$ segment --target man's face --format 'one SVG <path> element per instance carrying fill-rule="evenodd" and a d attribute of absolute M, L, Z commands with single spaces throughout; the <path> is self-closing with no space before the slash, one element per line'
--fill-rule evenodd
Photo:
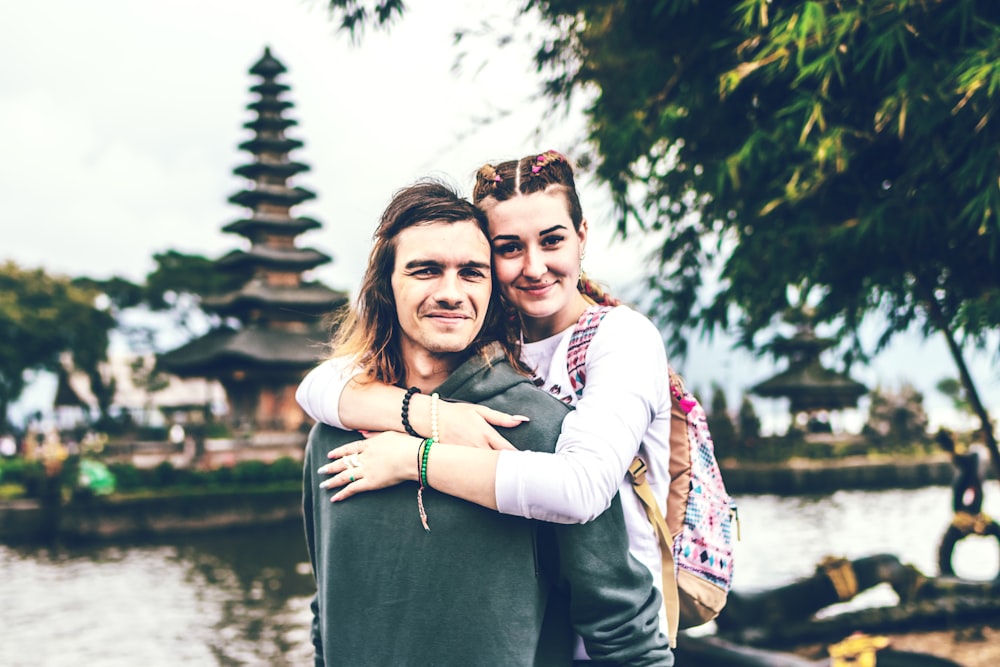
<path fill-rule="evenodd" d="M 491 298 L 491 249 L 487 239 L 474 219 L 455 223 L 433 222 L 407 228 L 397 236 L 395 264 L 391 280 L 398 318 L 402 331 L 402 352 L 405 358 L 412 359 L 414 355 L 438 357 L 465 351 L 481 330 Z"/>

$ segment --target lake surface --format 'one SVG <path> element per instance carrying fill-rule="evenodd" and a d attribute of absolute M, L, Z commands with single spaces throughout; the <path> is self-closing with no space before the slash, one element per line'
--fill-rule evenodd
<path fill-rule="evenodd" d="M 309 600 L 313 585 L 299 522 L 236 532 L 166 538 L 160 541 L 67 548 L 11 547 L 0 545 L 0 663 L 3 667 L 232 666 L 287 666 L 312 664 Z M 936 547 L 951 518 L 949 488 L 932 487 L 923 489 L 874 492 L 847 491 L 818 497 L 738 496 L 741 539 L 736 545 L 736 589 L 748 592 L 777 586 L 812 573 L 825 555 L 853 557 L 890 552 L 928 574 L 937 574 Z M 958 575 L 975 579 L 993 579 L 1000 566 L 1000 550 L 993 538 L 967 538 L 957 545 L 953 560 Z M 887 586 L 880 586 L 838 607 L 842 609 L 895 603 L 895 596 Z M 994 481 L 987 485 L 984 512 L 1000 518 L 1000 484 Z"/>

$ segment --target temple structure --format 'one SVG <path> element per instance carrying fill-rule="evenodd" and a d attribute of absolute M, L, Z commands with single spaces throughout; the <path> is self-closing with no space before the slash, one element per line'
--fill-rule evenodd
<path fill-rule="evenodd" d="M 238 146 L 252 155 L 252 160 L 233 171 L 247 179 L 247 188 L 231 196 L 228 201 L 248 209 L 246 216 L 223 227 L 223 231 L 245 237 L 250 247 L 234 250 L 214 262 L 217 269 L 250 276 L 242 286 L 229 293 L 203 298 L 203 308 L 220 316 L 223 324 L 201 337 L 159 357 L 160 366 L 178 376 L 218 379 L 226 391 L 233 426 L 257 434 L 298 431 L 307 419 L 293 398 L 296 387 L 304 374 L 323 354 L 322 346 L 329 338 L 329 331 L 323 328 L 323 317 L 346 302 L 346 294 L 305 278 L 304 273 L 332 260 L 321 251 L 296 245 L 299 234 L 322 227 L 315 219 L 291 214 L 294 206 L 315 198 L 315 193 L 288 182 L 310 167 L 289 157 L 290 152 L 303 146 L 303 142 L 286 136 L 285 131 L 298 123 L 284 116 L 294 103 L 281 98 L 291 87 L 276 80 L 287 70 L 267 49 L 249 71 L 262 80 L 249 89 L 259 97 L 247 106 L 256 116 L 244 125 L 254 136 Z"/>
<path fill-rule="evenodd" d="M 766 398 L 788 398 L 793 419 L 797 419 L 811 431 L 819 432 L 828 430 L 830 412 L 856 407 L 858 399 L 869 391 L 867 387 L 844 374 L 826 368 L 820 363 L 819 355 L 835 343 L 834 339 L 821 338 L 816 335 L 810 318 L 804 313 L 798 313 L 793 317 L 797 325 L 795 334 L 791 338 L 778 337 L 770 344 L 775 356 L 788 359 L 788 368 L 750 388 L 751 393 Z"/>

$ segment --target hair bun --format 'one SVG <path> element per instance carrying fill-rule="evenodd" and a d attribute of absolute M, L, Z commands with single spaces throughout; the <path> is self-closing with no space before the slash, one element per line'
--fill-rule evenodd
<path fill-rule="evenodd" d="M 486 164 L 479 169 L 479 176 L 482 180 L 489 181 L 496 183 L 500 183 L 503 179 L 494 166 L 490 164 Z"/>
<path fill-rule="evenodd" d="M 562 154 L 557 151 L 550 149 L 537 156 L 535 163 L 531 168 L 532 174 L 537 174 L 546 166 L 553 163 L 567 160 Z"/>

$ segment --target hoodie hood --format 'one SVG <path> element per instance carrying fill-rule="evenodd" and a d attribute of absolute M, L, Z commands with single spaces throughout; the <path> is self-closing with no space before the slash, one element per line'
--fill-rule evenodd
<path fill-rule="evenodd" d="M 493 344 L 484 355 L 476 355 L 465 362 L 454 371 L 447 380 L 435 390 L 442 398 L 461 396 L 461 400 L 465 402 L 481 403 L 502 394 L 518 384 L 525 383 L 533 387 L 531 379 L 517 372 L 507 363 L 505 355 L 498 344 Z"/>

